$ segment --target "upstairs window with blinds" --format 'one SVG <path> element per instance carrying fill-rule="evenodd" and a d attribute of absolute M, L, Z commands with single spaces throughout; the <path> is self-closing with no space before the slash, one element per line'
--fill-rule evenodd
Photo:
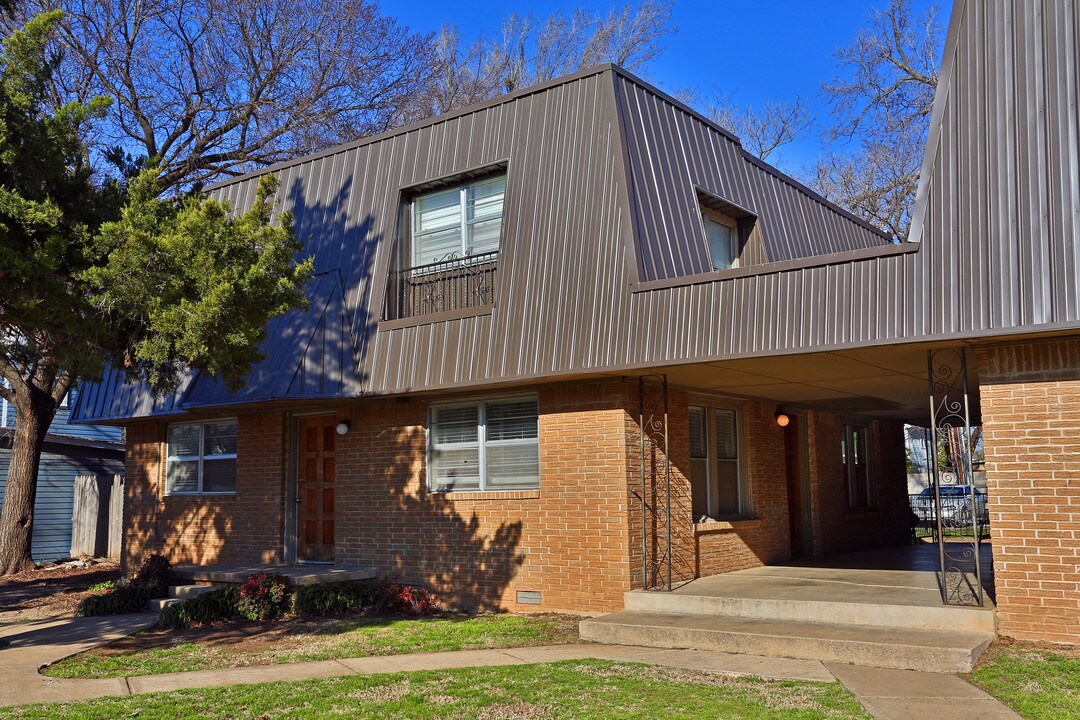
<path fill-rule="evenodd" d="M 412 200 L 412 267 L 418 267 L 451 260 L 490 254 L 499 251 L 505 189 L 505 174 L 419 195 Z"/>
<path fill-rule="evenodd" d="M 436 492 L 447 491 L 516 490 L 539 488 L 538 405 L 535 398 L 516 398 L 433 406 L 430 414 L 428 481 L 429 489 Z"/>

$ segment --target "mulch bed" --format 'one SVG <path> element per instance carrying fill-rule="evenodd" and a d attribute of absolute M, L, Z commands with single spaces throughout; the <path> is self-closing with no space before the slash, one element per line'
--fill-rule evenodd
<path fill-rule="evenodd" d="M 87 588 L 103 582 L 118 580 L 121 574 L 117 564 L 103 560 L 86 560 L 81 567 L 71 562 L 42 565 L 35 569 L 16 574 L 0 577 L 0 623 L 23 622 L 73 616 L 74 611 L 80 601 L 90 593 Z"/>

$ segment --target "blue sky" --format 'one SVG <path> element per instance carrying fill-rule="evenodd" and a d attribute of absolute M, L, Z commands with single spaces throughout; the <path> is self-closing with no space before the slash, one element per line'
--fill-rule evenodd
<path fill-rule="evenodd" d="M 850 42 L 859 28 L 867 25 L 870 9 L 884 6 L 889 0 L 682 0 L 674 0 L 676 34 L 668 40 L 666 52 L 642 74 L 665 89 L 691 87 L 708 96 L 719 90 L 739 103 L 756 105 L 765 99 L 788 100 L 798 93 L 814 110 L 820 121 L 828 121 L 828 108 L 821 93 L 821 83 L 832 80 L 837 72 L 833 53 Z M 569 12 L 578 3 L 549 0 L 497 4 L 475 0 L 444 2 L 417 0 L 405 3 L 386 2 L 383 9 L 416 30 L 435 30 L 445 22 L 456 24 L 465 37 L 495 34 L 503 17 L 513 12 L 530 13 L 542 17 L 562 8 Z M 795 173 L 812 162 L 824 149 L 817 134 L 811 139 L 783 149 L 781 167 Z M 583 0 L 582 5 L 604 12 L 614 4 L 621 5 L 627 0 L 609 1 Z M 945 25 L 949 2 L 944 0 L 940 21 Z M 920 13 L 929 4 L 929 0 L 914 0 Z"/>

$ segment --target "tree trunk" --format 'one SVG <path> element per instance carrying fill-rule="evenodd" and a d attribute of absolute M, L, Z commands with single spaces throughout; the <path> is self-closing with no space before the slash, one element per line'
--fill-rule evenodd
<path fill-rule="evenodd" d="M 0 576 L 15 573 L 34 567 L 31 552 L 33 517 L 40 460 L 46 434 L 55 413 L 55 406 L 50 397 L 36 389 L 31 389 L 30 398 L 15 402 L 16 416 L 15 429 L 0 520 Z"/>

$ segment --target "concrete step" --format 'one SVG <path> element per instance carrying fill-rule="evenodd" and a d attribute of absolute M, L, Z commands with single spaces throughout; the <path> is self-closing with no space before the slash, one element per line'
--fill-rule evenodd
<path fill-rule="evenodd" d="M 642 646 L 675 649 L 694 649 L 771 657 L 781 657 L 846 663 L 875 667 L 949 673 L 969 672 L 978 658 L 994 638 L 994 633 L 912 629 L 880 626 L 790 621 L 696 614 L 656 613 L 627 610 L 582 621 L 579 625 L 581 640 L 609 644 Z"/>
<path fill-rule="evenodd" d="M 884 602 L 868 597 L 853 597 L 848 588 L 841 593 L 833 592 L 837 599 L 805 599 L 792 592 L 789 597 L 749 597 L 738 587 L 726 595 L 723 589 L 711 588 L 709 594 L 695 594 L 679 592 L 631 591 L 624 595 L 625 610 L 652 613 L 692 614 L 788 621 L 979 633 L 996 633 L 998 615 L 993 607 L 944 606 L 936 594 L 927 599 L 921 598 L 905 602 L 883 597 Z"/>
<path fill-rule="evenodd" d="M 168 597 L 170 598 L 156 598 L 149 600 L 149 609 L 153 612 L 159 612 L 167 607 L 181 602 L 181 598 Z"/>
<path fill-rule="evenodd" d="M 170 586 L 168 594 L 169 598 L 174 598 L 184 600 L 192 598 L 196 596 L 217 589 L 212 585 L 203 585 L 192 584 L 188 585 L 184 585 Z"/>

